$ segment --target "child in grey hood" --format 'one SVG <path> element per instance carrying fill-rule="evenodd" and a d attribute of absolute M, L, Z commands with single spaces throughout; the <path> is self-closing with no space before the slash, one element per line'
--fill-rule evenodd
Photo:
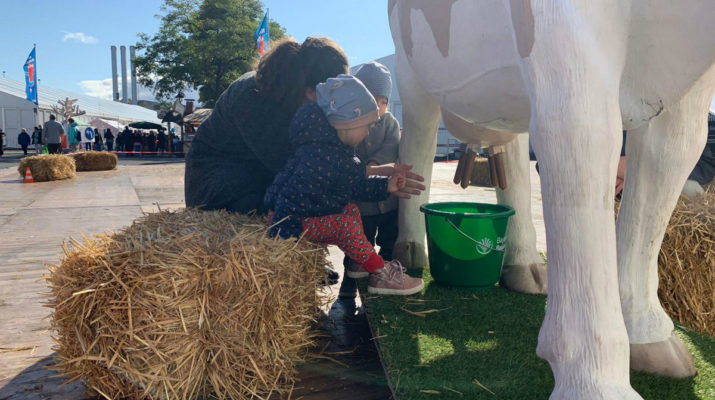
<path fill-rule="evenodd" d="M 392 90 L 392 81 L 389 69 L 382 64 L 375 62 L 369 62 L 361 66 L 354 76 L 360 80 L 374 97 L 378 107 L 379 121 L 369 129 L 368 137 L 359 144 L 356 149 L 356 155 L 369 167 L 398 162 L 398 149 L 400 138 L 400 129 L 399 122 L 388 110 L 388 103 Z M 388 260 L 392 259 L 392 253 L 398 232 L 398 197 L 390 196 L 387 200 L 375 202 L 357 202 L 363 225 L 364 233 L 372 245 L 376 244 L 380 247 L 379 255 Z M 340 297 L 354 298 L 357 292 L 354 279 L 369 275 L 360 265 L 345 257 L 344 262 L 346 273 L 339 292 Z"/>

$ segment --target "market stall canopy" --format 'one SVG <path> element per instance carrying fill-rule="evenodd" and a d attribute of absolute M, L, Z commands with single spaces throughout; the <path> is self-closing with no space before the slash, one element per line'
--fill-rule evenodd
<path fill-rule="evenodd" d="M 182 122 L 183 116 L 182 114 L 175 111 L 168 111 L 163 115 L 162 119 L 162 123 L 172 122 L 173 123 L 181 124 Z"/>
<path fill-rule="evenodd" d="M 185 124 L 189 124 L 195 126 L 199 126 L 211 115 L 212 109 L 208 108 L 202 108 L 196 110 L 192 113 L 184 117 L 183 121 Z"/>
<path fill-rule="evenodd" d="M 141 129 L 151 129 L 163 130 L 167 129 L 165 128 L 161 125 L 156 123 L 145 121 L 141 121 L 139 122 L 134 122 L 129 124 L 128 126 L 132 128 Z"/>

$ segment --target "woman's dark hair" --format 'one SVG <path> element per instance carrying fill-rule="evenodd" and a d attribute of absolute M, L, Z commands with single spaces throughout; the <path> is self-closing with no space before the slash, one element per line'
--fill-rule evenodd
<path fill-rule="evenodd" d="M 270 50 L 260 60 L 256 69 L 256 76 L 257 88 L 263 95 L 276 101 L 288 109 L 294 111 L 303 103 L 305 88 L 314 88 L 317 84 L 342 73 L 348 73 L 348 63 L 346 55 L 338 45 L 328 38 L 307 38 L 301 45 L 288 36 L 273 44 Z"/>
<path fill-rule="evenodd" d="M 286 108 L 292 110 L 296 110 L 303 96 L 304 88 L 302 84 L 303 76 L 299 60 L 300 44 L 290 37 L 285 37 L 272 44 L 268 52 L 262 56 L 256 68 L 256 80 L 258 91 L 263 95 L 281 104 Z"/>
<path fill-rule="evenodd" d="M 340 74 L 349 74 L 347 57 L 341 48 L 329 38 L 309 37 L 302 43 L 300 50 L 300 57 L 305 74 L 304 83 L 304 88 L 315 88 L 316 85 Z"/>

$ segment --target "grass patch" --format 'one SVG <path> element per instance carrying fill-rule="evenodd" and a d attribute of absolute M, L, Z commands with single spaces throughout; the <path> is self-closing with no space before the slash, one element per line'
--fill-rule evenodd
<path fill-rule="evenodd" d="M 520 294 L 498 288 L 487 291 L 447 287 L 434 283 L 428 271 L 423 272 L 427 288 L 420 294 L 408 297 L 370 296 L 363 298 L 368 318 L 387 372 L 390 385 L 399 400 L 447 399 L 548 399 L 554 384 L 551 370 L 547 363 L 536 356 L 537 337 L 545 312 L 546 297 Z M 636 373 L 631 374 L 631 385 L 647 400 L 695 400 L 715 399 L 715 339 L 678 326 L 677 333 L 684 341 L 694 356 L 699 375 L 692 379 L 677 380 Z M 361 284 L 361 293 L 367 293 L 364 280 Z M 412 314 L 429 310 L 440 310 L 419 315 Z"/>

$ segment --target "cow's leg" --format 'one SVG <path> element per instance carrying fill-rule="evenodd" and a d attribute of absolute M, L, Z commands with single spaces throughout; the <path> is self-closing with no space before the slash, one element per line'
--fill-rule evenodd
<path fill-rule="evenodd" d="M 396 66 L 398 78 L 398 88 L 402 105 L 403 132 L 399 147 L 399 160 L 401 164 L 413 165 L 413 172 L 424 176 L 426 189 L 419 195 L 408 200 L 400 199 L 399 212 L 399 234 L 393 250 L 393 258 L 400 260 L 407 268 L 423 268 L 427 263 L 425 247 L 425 229 L 424 218 L 419 209 L 420 204 L 428 203 L 433 162 L 436 150 L 437 130 L 440 118 L 439 105 L 422 87 L 418 81 L 414 72 L 409 65 L 403 52 L 396 49 Z"/>
<path fill-rule="evenodd" d="M 512 12 L 512 16 L 534 16 L 531 36 L 528 21 L 514 21 L 522 60 L 522 68 L 532 105 L 530 130 L 540 166 L 543 204 L 548 248 L 548 291 L 547 312 L 539 334 L 537 354 L 549 362 L 555 377 L 555 386 L 550 400 L 589 399 L 631 400 L 642 398 L 630 387 L 628 335 L 623 320 L 618 292 L 615 227 L 613 203 L 621 126 L 619 103 L 619 84 L 625 62 L 626 22 L 619 1 L 613 0 L 565 2 L 547 0 L 536 2 L 512 2 L 512 8 L 523 6 L 520 14 Z"/>
<path fill-rule="evenodd" d="M 547 289 L 546 267 L 536 248 L 536 234 L 532 219 L 531 206 L 531 193 L 529 163 L 529 139 L 527 134 L 521 134 L 514 140 L 506 145 L 506 170 L 508 186 L 506 190 L 497 189 L 497 199 L 500 204 L 506 204 L 514 208 L 517 213 L 509 219 L 505 257 L 500 281 L 500 285 L 514 291 L 532 294 L 545 294 Z"/>
<path fill-rule="evenodd" d="M 672 212 L 685 182 L 702 152 L 707 136 L 707 122 L 705 117 L 712 97 L 712 85 L 707 83 L 707 74 L 680 102 L 668 108 L 646 125 L 628 133 L 627 154 L 627 180 L 617 223 L 619 284 L 623 313 L 629 336 L 631 353 L 631 367 L 636 370 L 672 377 L 686 377 L 695 375 L 696 371 L 690 353 L 673 331 L 673 323 L 663 309 L 657 296 L 658 284 L 658 254 Z"/>

